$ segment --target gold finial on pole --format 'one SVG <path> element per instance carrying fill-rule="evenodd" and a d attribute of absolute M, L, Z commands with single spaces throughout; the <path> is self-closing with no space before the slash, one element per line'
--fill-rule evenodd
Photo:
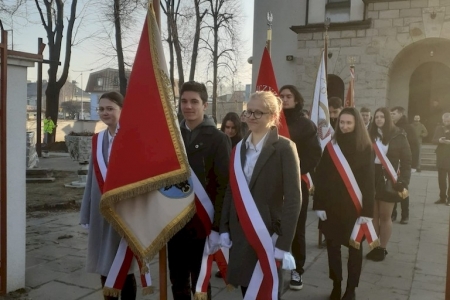
<path fill-rule="evenodd" d="M 270 55 L 271 53 L 271 49 L 272 33 L 272 29 L 273 15 L 271 11 L 267 12 L 267 23 L 268 27 L 267 32 L 267 37 L 266 46 L 269 52 Z"/>

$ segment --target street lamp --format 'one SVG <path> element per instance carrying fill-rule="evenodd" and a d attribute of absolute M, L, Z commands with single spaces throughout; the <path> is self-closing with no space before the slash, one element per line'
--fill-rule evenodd
<path fill-rule="evenodd" d="M 84 94 L 83 83 L 83 72 L 89 72 L 94 70 L 93 67 L 92 69 L 82 70 L 71 70 L 74 72 L 80 72 L 81 82 L 81 119 L 84 120 L 84 116 L 83 101 Z"/>

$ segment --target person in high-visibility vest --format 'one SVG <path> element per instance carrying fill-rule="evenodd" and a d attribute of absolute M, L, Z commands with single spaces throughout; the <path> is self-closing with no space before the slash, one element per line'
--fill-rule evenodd
<path fill-rule="evenodd" d="M 45 120 L 44 118 L 44 144 L 47 144 L 52 141 L 51 136 L 56 126 L 51 118 L 51 116 L 47 116 Z"/>

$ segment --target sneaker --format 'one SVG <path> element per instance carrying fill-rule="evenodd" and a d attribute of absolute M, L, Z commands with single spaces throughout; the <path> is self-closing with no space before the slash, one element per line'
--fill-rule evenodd
<path fill-rule="evenodd" d="M 407 217 L 402 217 L 400 223 L 401 224 L 408 224 L 409 220 L 409 218 Z"/>
<path fill-rule="evenodd" d="M 293 290 L 300 290 L 303 288 L 302 275 L 299 274 L 296 270 L 292 270 L 291 272 L 290 289 Z"/>
<path fill-rule="evenodd" d="M 436 201 L 435 200 L 434 204 L 446 204 L 446 201 L 441 199 L 440 199 Z"/>

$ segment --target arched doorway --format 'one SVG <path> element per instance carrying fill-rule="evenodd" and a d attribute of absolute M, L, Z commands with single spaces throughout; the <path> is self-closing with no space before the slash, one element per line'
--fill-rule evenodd
<path fill-rule="evenodd" d="M 327 79 L 327 89 L 328 97 L 339 97 L 344 103 L 345 85 L 343 81 L 339 76 L 332 74 L 328 74 Z"/>
<path fill-rule="evenodd" d="M 426 140 L 430 140 L 436 126 L 440 121 L 442 113 L 446 111 L 450 111 L 450 67 L 440 62 L 426 62 L 416 68 L 410 78 L 409 91 L 409 105 L 408 114 L 409 120 L 413 120 L 414 115 L 421 115 L 421 121 L 427 128 L 429 132 L 429 138 Z"/>

